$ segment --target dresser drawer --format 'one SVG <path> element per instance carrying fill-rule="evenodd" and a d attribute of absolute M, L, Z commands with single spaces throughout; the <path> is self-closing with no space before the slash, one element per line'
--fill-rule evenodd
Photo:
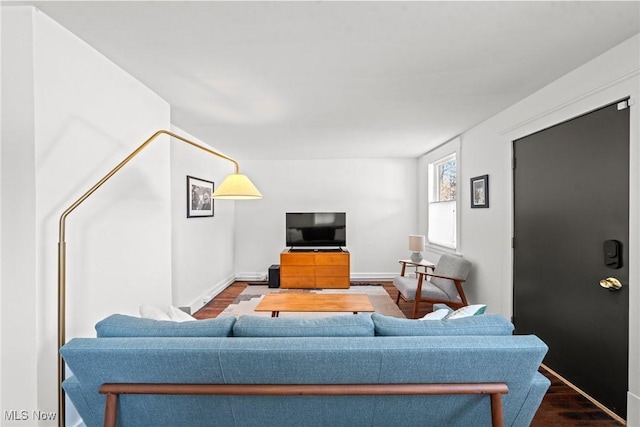
<path fill-rule="evenodd" d="M 304 276 L 312 278 L 315 276 L 315 266 L 295 265 L 281 265 L 280 272 L 280 277 L 285 277 Z"/>
<path fill-rule="evenodd" d="M 281 256 L 281 264 L 288 265 L 315 265 L 315 253 L 282 253 Z"/>
<path fill-rule="evenodd" d="M 349 269 L 347 265 L 333 265 L 331 266 L 316 266 L 315 271 L 316 271 L 315 276 L 318 277 L 330 277 L 334 276 L 343 277 L 349 277 Z"/>
<path fill-rule="evenodd" d="M 286 288 L 313 288 L 317 287 L 316 282 L 314 277 L 281 277 L 281 287 Z"/>
<path fill-rule="evenodd" d="M 349 264 L 349 255 L 345 253 L 326 253 L 322 254 L 316 254 L 316 265 L 345 265 L 345 266 Z"/>

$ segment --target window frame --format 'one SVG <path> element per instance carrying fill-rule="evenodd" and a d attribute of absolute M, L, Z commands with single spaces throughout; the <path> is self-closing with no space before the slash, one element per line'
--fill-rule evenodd
<path fill-rule="evenodd" d="M 426 242 L 426 247 L 434 252 L 445 253 L 461 254 L 461 226 L 461 179 L 462 174 L 460 149 L 461 143 L 459 136 L 442 145 L 428 152 L 421 158 L 420 167 L 420 178 L 422 182 L 419 186 L 423 203 L 419 211 L 421 227 L 427 237 Z M 438 163 L 450 156 L 455 156 L 456 162 L 456 193 L 455 208 L 456 212 L 455 219 L 455 247 L 451 247 L 433 242 L 429 240 L 429 217 L 431 194 L 433 188 L 431 184 L 433 179 L 430 173 L 430 166 Z"/>
<path fill-rule="evenodd" d="M 454 152 L 436 160 L 428 163 L 428 178 L 429 194 L 428 203 L 437 203 L 450 202 L 455 200 L 440 200 L 441 192 L 441 179 L 439 179 L 439 172 L 438 170 L 440 166 L 450 162 L 451 160 L 455 160 L 456 166 L 456 188 L 455 201 L 457 201 L 457 188 L 458 184 L 457 173 L 457 154 Z M 432 200 L 437 199 L 439 200 Z"/>

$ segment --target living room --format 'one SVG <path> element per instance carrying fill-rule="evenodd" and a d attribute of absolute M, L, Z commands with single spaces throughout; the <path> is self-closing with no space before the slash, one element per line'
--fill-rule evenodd
<path fill-rule="evenodd" d="M 293 155 L 297 140 L 291 139 L 292 149 L 259 158 L 242 148 L 242 127 L 258 126 L 256 116 L 232 117 L 219 121 L 220 137 L 205 139 L 194 129 L 177 127 L 175 107 L 144 83 L 46 14 L 30 6 L 10 7 L 2 3 L 2 253 L 1 410 L 20 409 L 56 412 L 56 294 L 58 223 L 60 213 L 156 130 L 167 129 L 205 143 L 236 159 L 264 195 L 263 200 L 242 202 L 215 201 L 213 218 L 186 219 L 185 176 L 194 176 L 218 183 L 233 170 L 232 165 L 166 138 L 156 141 L 68 218 L 67 236 L 67 337 L 94 336 L 94 323 L 114 312 L 136 314 L 141 304 L 188 306 L 194 311 L 236 279 L 263 279 L 285 245 L 284 214 L 296 211 L 346 211 L 352 280 L 390 278 L 398 273 L 397 259 L 408 256 L 407 236 L 426 230 L 426 149 L 416 156 L 398 156 L 393 153 L 412 141 L 411 128 L 398 134 L 381 128 L 377 133 L 388 134 L 388 155 L 375 157 L 339 150 L 371 135 L 345 135 L 343 139 L 325 138 L 320 123 L 310 139 L 322 155 Z M 469 300 L 486 304 L 490 312 L 512 316 L 512 141 L 629 96 L 637 100 L 640 84 L 640 36 L 637 31 L 559 75 L 521 99 L 435 144 L 444 152 L 458 149 L 460 190 L 458 252 L 474 264 L 466 289 Z M 631 262 L 629 284 L 629 371 L 628 424 L 640 426 L 640 295 L 634 289 L 640 278 L 637 264 Z M 630 261 L 639 259 L 639 147 L 640 117 L 635 103 L 631 115 Z M 470 209 L 468 195 L 470 177 L 490 175 L 491 202 L 490 209 Z M 180 67 L 168 58 L 162 61 L 169 72 Z M 442 252 L 426 250 L 426 259 L 436 259 Z M 197 119 L 201 104 L 188 105 Z M 465 104 L 465 93 L 456 95 L 455 103 Z M 185 90 L 201 91 L 185 84 Z"/>

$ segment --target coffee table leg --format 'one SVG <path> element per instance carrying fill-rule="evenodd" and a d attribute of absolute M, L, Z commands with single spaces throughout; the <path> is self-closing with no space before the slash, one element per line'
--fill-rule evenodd
<path fill-rule="evenodd" d="M 279 317 L 279 311 L 272 311 L 271 317 Z"/>

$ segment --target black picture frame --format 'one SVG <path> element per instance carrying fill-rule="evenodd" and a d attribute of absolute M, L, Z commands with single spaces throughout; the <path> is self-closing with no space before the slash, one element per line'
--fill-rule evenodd
<path fill-rule="evenodd" d="M 489 175 L 484 175 L 472 178 L 471 177 L 470 184 L 471 208 L 489 208 Z"/>
<path fill-rule="evenodd" d="M 214 217 L 214 201 L 212 197 L 214 186 L 214 182 L 187 175 L 187 218 L 191 218 Z"/>

